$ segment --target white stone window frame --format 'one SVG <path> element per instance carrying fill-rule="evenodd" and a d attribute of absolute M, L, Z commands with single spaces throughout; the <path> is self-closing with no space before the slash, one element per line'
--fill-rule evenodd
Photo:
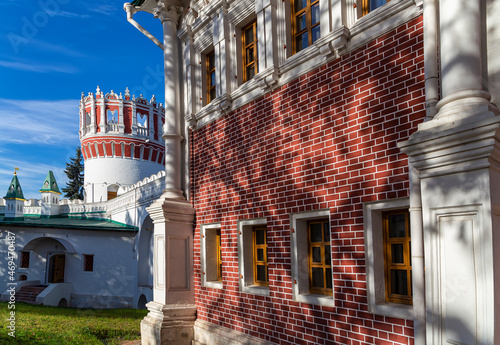
<path fill-rule="evenodd" d="M 266 218 L 256 218 L 258 219 L 243 220 L 239 220 L 237 224 L 238 236 L 238 249 L 239 281 L 240 291 L 253 294 L 266 296 L 270 295 L 269 287 L 255 285 L 254 280 L 253 233 L 253 229 L 257 226 L 267 226 L 267 222 Z"/>
<path fill-rule="evenodd" d="M 392 0 L 358 19 L 358 0 L 349 0 L 334 2 L 327 0 L 320 0 L 320 23 L 321 37 L 310 46 L 297 53 L 292 55 L 292 34 L 290 1 L 268 0 L 241 0 L 229 2 L 228 14 L 216 11 L 221 1 L 210 2 L 201 12 L 201 16 L 193 24 L 193 41 L 196 63 L 195 80 L 202 81 L 191 94 L 194 99 L 192 112 L 197 123 L 195 128 L 200 128 L 222 116 L 227 112 L 237 109 L 275 88 L 285 84 L 325 64 L 325 61 L 330 61 L 355 50 L 369 42 L 393 30 L 399 26 L 421 15 L 422 11 L 422 0 Z M 220 94 L 218 86 L 216 100 L 205 105 L 206 92 L 203 54 L 209 45 L 214 45 L 214 29 L 213 18 L 217 15 L 227 15 L 228 31 L 227 53 L 230 57 L 229 72 L 222 76 L 216 67 L 216 80 L 226 82 L 227 90 L 225 94 Z M 238 42 L 239 28 L 247 19 L 257 14 L 257 23 L 259 35 L 259 72 L 252 80 L 242 83 L 240 62 L 241 46 Z M 276 8 L 276 34 L 270 46 L 266 40 L 269 33 L 265 33 L 256 11 L 263 6 L 268 6 L 269 2 Z M 265 45 L 267 50 L 271 46 L 276 57 L 274 65 L 264 70 L 261 66 Z M 197 61 L 203 61 L 201 67 Z"/>
<path fill-rule="evenodd" d="M 352 22 L 349 29 L 350 31 L 351 40 L 348 46 L 348 50 L 352 51 L 372 40 L 385 34 L 393 30 L 402 24 L 411 20 L 422 14 L 422 6 L 423 0 L 392 0 L 363 16 L 362 16 L 362 0 L 347 0 L 357 2 L 356 8 L 352 7 L 349 17 Z"/>
<path fill-rule="evenodd" d="M 323 209 L 321 210 L 296 213 L 290 215 L 290 223 L 292 228 L 291 237 L 292 267 L 292 278 L 293 300 L 297 302 L 305 303 L 329 307 L 335 307 L 334 296 L 309 293 L 309 271 L 308 248 L 307 232 L 308 228 L 308 221 L 322 219 L 327 219 L 330 221 L 330 209 Z M 332 280 L 332 287 L 334 285 Z M 333 265 L 332 270 L 333 273 Z"/>
<path fill-rule="evenodd" d="M 216 237 L 216 230 L 221 230 L 221 237 L 222 235 L 222 230 L 221 223 L 213 223 L 209 224 L 204 224 L 200 226 L 200 252 L 201 274 L 201 285 L 204 287 L 219 289 L 223 289 L 223 282 L 217 280 L 217 269 L 216 264 L 217 258 L 213 255 L 208 255 L 207 245 L 211 249 L 212 242 L 214 242 L 212 237 Z"/>
<path fill-rule="evenodd" d="M 368 311 L 374 314 L 411 320 L 414 319 L 413 305 L 393 303 L 386 302 L 386 286 L 385 271 L 384 248 L 383 213 L 389 211 L 409 209 L 409 198 L 400 198 L 370 202 L 363 205 L 364 232 L 367 292 L 368 304 Z"/>
<path fill-rule="evenodd" d="M 252 22 L 257 20 L 257 16 L 255 12 L 255 1 L 251 0 L 241 0 L 233 3 L 234 5 L 229 10 L 227 16 L 229 27 L 230 46 L 231 66 L 232 72 L 230 73 L 236 77 L 231 80 L 231 89 L 234 90 L 243 85 L 252 81 L 252 79 L 245 82 L 243 80 L 243 66 L 242 43 L 242 28 Z M 257 22 L 258 39 L 264 39 L 263 33 L 259 31 L 259 26 Z"/>

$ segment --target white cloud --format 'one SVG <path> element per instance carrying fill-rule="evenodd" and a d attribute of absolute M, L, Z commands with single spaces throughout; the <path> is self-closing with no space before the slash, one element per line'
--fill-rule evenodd
<path fill-rule="evenodd" d="M 54 16 L 58 16 L 70 18 L 88 18 L 91 16 L 89 15 L 83 14 L 65 11 L 46 11 L 47 14 L 52 17 Z"/>
<path fill-rule="evenodd" d="M 0 127 L 0 142 L 4 145 L 9 142 L 39 145 L 60 145 L 71 144 L 78 142 L 79 112 L 79 100 L 57 100 L 53 101 L 39 100 L 20 100 L 0 99 L 0 117 L 2 124 Z"/>
<path fill-rule="evenodd" d="M 71 74 L 76 72 L 75 68 L 71 66 L 53 65 L 47 65 L 32 63 L 13 62 L 11 61 L 0 60 L 0 66 L 18 70 L 33 72 L 44 73 L 51 73 L 55 72 L 66 73 Z"/>
<path fill-rule="evenodd" d="M 75 49 L 68 48 L 68 43 L 62 44 L 55 44 L 40 40 L 36 39 L 30 40 L 30 45 L 43 51 L 48 51 L 73 57 L 85 57 L 87 56 L 81 52 L 83 51 Z"/>
<path fill-rule="evenodd" d="M 93 12 L 101 13 L 102 14 L 109 15 L 114 12 L 123 11 L 123 7 L 106 4 L 98 4 L 94 6 L 89 6 L 88 9 Z"/>

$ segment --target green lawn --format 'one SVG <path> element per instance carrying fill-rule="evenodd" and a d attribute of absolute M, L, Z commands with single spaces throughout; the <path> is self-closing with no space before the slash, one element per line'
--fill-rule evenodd
<path fill-rule="evenodd" d="M 28 344 L 32 345 L 47 344 L 69 345 L 106 344 L 119 344 L 125 340 L 140 339 L 140 321 L 147 314 L 147 310 L 122 309 L 111 309 L 107 310 L 97 309 L 81 309 L 52 307 L 33 305 L 17 302 L 15 306 L 15 338 L 9 335 L 10 329 L 8 329 L 11 309 L 9 309 L 7 303 L 0 303 L 0 344 Z"/>

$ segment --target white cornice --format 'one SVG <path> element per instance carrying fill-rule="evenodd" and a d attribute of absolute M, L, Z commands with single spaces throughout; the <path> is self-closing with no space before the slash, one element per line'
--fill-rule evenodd
<path fill-rule="evenodd" d="M 230 24 L 236 25 L 252 14 L 255 14 L 255 0 L 241 0 L 239 1 L 234 1 L 230 6 L 228 12 L 227 19 Z"/>

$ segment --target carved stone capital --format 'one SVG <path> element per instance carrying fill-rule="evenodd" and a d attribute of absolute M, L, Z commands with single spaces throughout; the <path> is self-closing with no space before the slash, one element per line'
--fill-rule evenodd
<path fill-rule="evenodd" d="M 160 19 L 162 23 L 166 21 L 173 21 L 177 25 L 181 16 L 183 12 L 183 8 L 180 6 L 173 5 L 164 0 L 160 0 L 157 7 L 153 10 L 154 17 Z"/>

